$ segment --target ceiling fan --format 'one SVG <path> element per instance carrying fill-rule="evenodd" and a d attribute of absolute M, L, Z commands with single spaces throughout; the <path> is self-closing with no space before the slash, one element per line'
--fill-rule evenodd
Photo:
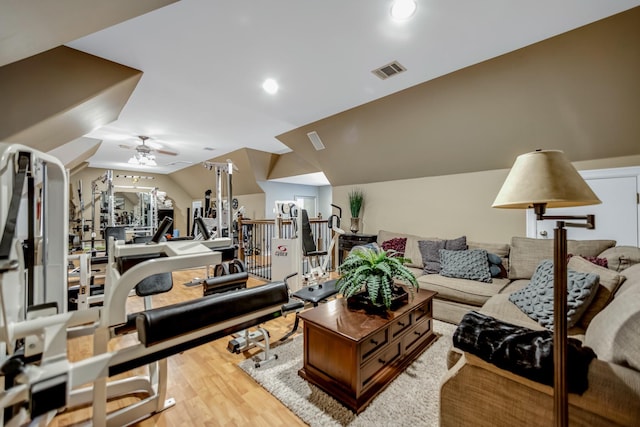
<path fill-rule="evenodd" d="M 140 135 L 137 137 L 141 140 L 141 144 L 137 145 L 134 147 L 128 145 L 120 144 L 119 147 L 127 149 L 135 149 L 136 153 L 129 159 L 128 163 L 146 166 L 157 166 L 154 153 L 174 156 L 178 153 L 158 148 L 154 148 L 146 144 L 146 141 L 150 139 L 148 136 Z"/>

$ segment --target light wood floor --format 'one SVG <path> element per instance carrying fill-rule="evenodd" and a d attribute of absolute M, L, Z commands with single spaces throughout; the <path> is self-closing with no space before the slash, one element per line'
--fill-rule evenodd
<path fill-rule="evenodd" d="M 218 340 L 170 357 L 168 361 L 168 396 L 176 399 L 176 405 L 137 424 L 143 426 L 305 426 L 303 422 L 236 365 L 242 361 L 256 354 L 257 349 L 241 354 L 233 354 L 227 351 L 228 337 Z M 205 273 L 203 269 L 173 273 L 174 287 L 171 292 L 153 297 L 153 306 L 158 307 L 202 296 L 202 286 L 187 287 L 183 284 L 195 277 L 203 277 Z M 83 424 L 90 420 L 91 408 L 81 408 L 56 415 L 52 426 L 69 426 Z M 271 340 L 275 342 L 292 329 L 296 314 L 290 314 L 286 317 L 275 319 L 263 325 L 270 332 Z M 92 337 L 84 337 L 69 341 L 69 357 L 74 361 L 91 355 Z M 114 349 L 137 341 L 135 333 L 112 341 Z M 142 310 L 142 301 L 136 297 L 130 297 L 127 312 Z M 136 398 L 126 398 L 109 403 L 109 410 L 135 402 Z M 251 278 L 247 286 L 254 286 L 263 282 Z M 146 371 L 141 369 L 127 375 Z M 303 333 L 301 326 L 296 334 Z"/>

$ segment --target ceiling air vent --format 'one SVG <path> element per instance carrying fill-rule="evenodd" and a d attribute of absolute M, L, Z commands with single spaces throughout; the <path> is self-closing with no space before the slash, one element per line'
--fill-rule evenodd
<path fill-rule="evenodd" d="M 372 71 L 375 75 L 384 80 L 392 76 L 402 72 L 406 71 L 406 68 L 396 61 L 390 63 L 383 66 Z"/>
<path fill-rule="evenodd" d="M 308 133 L 307 134 L 308 137 L 315 149 L 319 151 L 320 150 L 325 149 L 325 147 L 316 131 L 313 131 Z"/>

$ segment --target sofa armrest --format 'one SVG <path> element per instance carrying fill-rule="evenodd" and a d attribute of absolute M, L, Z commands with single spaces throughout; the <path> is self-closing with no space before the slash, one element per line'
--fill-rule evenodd
<path fill-rule="evenodd" d="M 465 425 L 486 425 L 501 426 L 526 425 L 547 426 L 553 424 L 553 388 L 527 379 L 497 367 L 466 352 L 447 373 L 441 386 L 440 409 L 441 427 Z M 631 369 L 607 363 L 596 359 L 589 366 L 589 388 L 583 395 L 569 394 L 569 420 L 571 425 L 605 426 L 616 425 L 633 426 L 640 417 L 640 373 Z"/>

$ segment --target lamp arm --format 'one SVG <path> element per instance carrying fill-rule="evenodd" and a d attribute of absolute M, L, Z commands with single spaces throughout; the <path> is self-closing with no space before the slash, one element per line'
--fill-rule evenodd
<path fill-rule="evenodd" d="M 559 223 L 562 222 L 562 225 L 558 224 L 559 228 L 569 227 L 576 228 L 580 228 L 595 229 L 595 215 L 592 214 L 580 216 L 574 215 L 562 215 L 558 216 L 550 215 L 545 215 L 546 209 L 546 203 L 535 203 L 533 207 L 537 220 L 555 220 Z M 566 220 L 572 220 L 587 221 L 584 223 L 567 223 Z"/>

